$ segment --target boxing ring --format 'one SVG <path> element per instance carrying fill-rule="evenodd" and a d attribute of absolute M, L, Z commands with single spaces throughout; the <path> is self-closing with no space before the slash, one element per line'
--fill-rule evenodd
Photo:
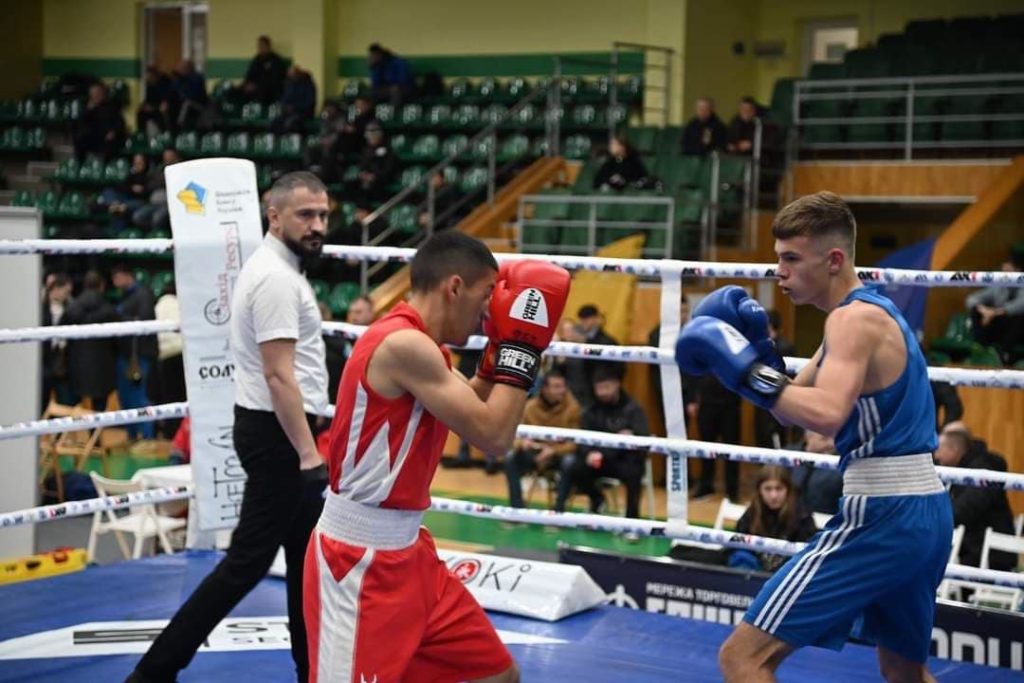
<path fill-rule="evenodd" d="M 220 557 L 215 551 L 193 551 L 88 569 L 75 574 L 0 587 L 0 600 L 9 616 L 0 622 L 0 681 L 93 680 L 118 680 L 126 676 L 161 627 Z M 567 268 L 631 274 L 662 280 L 662 332 L 659 346 L 608 346 L 554 342 L 545 354 L 661 365 L 668 437 L 643 437 L 520 425 L 519 436 L 658 453 L 667 458 L 668 521 L 646 520 L 488 505 L 433 497 L 432 510 L 509 521 L 654 536 L 790 555 L 801 549 L 801 544 L 688 525 L 686 511 L 686 458 L 722 459 L 790 467 L 805 465 L 834 469 L 839 461 L 835 456 L 727 445 L 686 439 L 674 352 L 682 277 L 773 278 L 773 265 L 543 256 Z M 563 680 L 573 676 L 612 681 L 719 680 L 716 653 L 732 626 L 606 606 L 550 623 L 490 612 L 490 617 L 521 667 L 524 681 Z M 184 681 L 221 680 L 242 669 L 252 681 L 286 680 L 293 670 L 286 639 L 284 583 L 268 577 L 236 608 L 179 678 Z M 779 671 L 784 680 L 819 681 L 826 674 L 836 681 L 878 680 L 874 650 L 855 644 L 838 653 L 811 648 L 795 653 Z M 0 528 L 50 521 L 101 510 L 187 499 L 195 494 L 192 486 L 186 485 L 0 513 Z M 81 428 L 124 425 L 187 415 L 186 402 L 72 418 L 29 421 L 0 427 L 0 439 L 27 438 Z M 0 240 L 0 255 L 33 254 L 166 253 L 173 250 L 172 240 Z M 921 286 L 1024 286 L 1024 274 L 999 272 L 962 273 L 860 268 L 861 280 L 881 284 Z M 179 331 L 178 325 L 160 321 L 0 330 L 0 343 L 21 343 Z M 1024 389 L 1024 371 L 929 367 L 929 377 L 958 385 Z M 1024 680 L 1019 672 L 931 658 L 930 669 L 939 680 Z M 1024 475 L 990 471 L 938 468 L 941 479 L 949 483 L 1024 491 Z M 946 577 L 1024 589 L 1024 575 L 950 564 Z M 327 246 L 325 257 L 408 262 L 415 252 L 407 249 Z M 324 323 L 324 333 L 358 337 L 364 328 L 342 323 Z M 788 369 L 798 370 L 807 359 L 786 358 Z M 103 587 L 117 584 L 118 600 L 109 599 Z M 467 346 L 480 348 L 485 340 L 474 337 Z M 496 254 L 499 260 L 526 257 Z"/>

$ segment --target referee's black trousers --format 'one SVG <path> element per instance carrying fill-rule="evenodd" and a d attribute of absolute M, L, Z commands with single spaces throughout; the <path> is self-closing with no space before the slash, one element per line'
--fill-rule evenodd
<path fill-rule="evenodd" d="M 143 681 L 174 681 L 179 671 L 187 666 L 210 632 L 267 573 L 280 546 L 284 547 L 287 566 L 287 596 L 291 647 L 298 680 L 303 683 L 308 679 L 308 656 L 302 606 L 302 571 L 308 540 L 321 512 L 323 482 L 305 483 L 300 473 L 298 456 L 273 412 L 249 410 L 235 405 L 234 446 L 247 477 L 239 519 L 225 557 L 192 593 L 138 664 L 137 669 Z M 307 415 L 311 425 L 316 418 Z"/>

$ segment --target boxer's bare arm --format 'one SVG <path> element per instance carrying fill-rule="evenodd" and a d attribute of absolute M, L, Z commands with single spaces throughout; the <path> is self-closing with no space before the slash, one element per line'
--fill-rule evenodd
<path fill-rule="evenodd" d="M 826 321 L 824 345 L 829 349 L 821 365 L 813 370 L 813 384 L 806 387 L 794 382 L 783 390 L 772 412 L 789 424 L 795 424 L 827 436 L 835 436 L 849 416 L 863 388 L 874 350 L 883 337 L 883 330 L 876 316 L 867 307 L 846 306 L 834 311 Z"/>
<path fill-rule="evenodd" d="M 486 401 L 481 400 L 470 383 L 448 368 L 438 347 L 427 335 L 415 330 L 404 330 L 390 335 L 376 348 L 367 368 L 367 379 L 372 389 L 386 398 L 395 398 L 406 392 L 411 393 L 429 412 L 470 443 L 488 453 L 503 453 L 510 448 L 526 402 L 526 391 L 505 385 L 495 385 Z"/>

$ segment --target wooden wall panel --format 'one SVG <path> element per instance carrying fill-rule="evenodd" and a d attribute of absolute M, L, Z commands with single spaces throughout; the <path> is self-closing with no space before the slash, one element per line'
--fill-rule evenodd
<path fill-rule="evenodd" d="M 1006 457 L 1009 472 L 1024 473 L 1024 391 L 992 388 L 959 387 L 958 391 L 964 406 L 964 421 L 976 438 L 985 440 L 990 449 Z M 1010 493 L 1010 501 L 1015 514 L 1024 513 L 1024 493 Z"/>
<path fill-rule="evenodd" d="M 894 201 L 899 197 L 923 198 L 928 197 L 977 197 L 1006 168 L 1006 161 L 987 162 L 816 162 L 798 163 L 793 168 L 793 198 L 825 190 L 833 191 L 845 197 Z"/>

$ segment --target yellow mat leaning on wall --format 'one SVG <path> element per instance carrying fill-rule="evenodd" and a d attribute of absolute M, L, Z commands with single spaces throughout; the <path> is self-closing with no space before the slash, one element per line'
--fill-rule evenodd
<path fill-rule="evenodd" d="M 605 317 L 604 330 L 621 343 L 628 343 L 633 302 L 637 279 L 634 275 L 588 271 L 578 271 L 573 275 L 572 286 L 565 310 L 565 318 L 576 319 L 576 311 L 585 304 L 594 304 Z M 643 235 L 634 235 L 614 242 L 597 251 L 596 256 L 602 257 L 635 259 L 640 258 L 645 239 Z"/>

